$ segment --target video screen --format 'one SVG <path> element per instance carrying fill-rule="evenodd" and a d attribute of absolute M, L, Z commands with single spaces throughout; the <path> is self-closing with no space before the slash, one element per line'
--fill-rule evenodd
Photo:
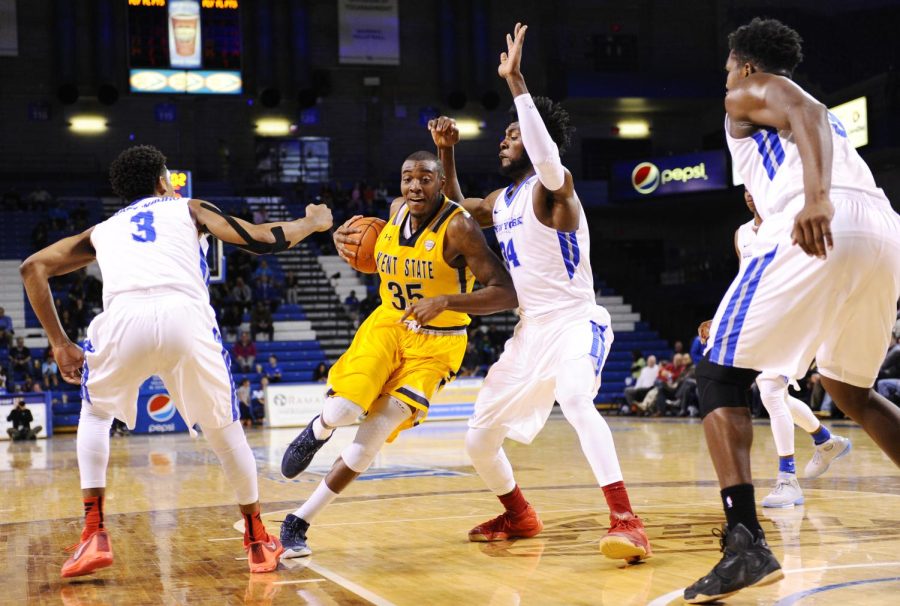
<path fill-rule="evenodd" d="M 238 0 L 128 0 L 130 88 L 133 93 L 238 94 L 242 93 L 241 58 L 240 9 Z"/>

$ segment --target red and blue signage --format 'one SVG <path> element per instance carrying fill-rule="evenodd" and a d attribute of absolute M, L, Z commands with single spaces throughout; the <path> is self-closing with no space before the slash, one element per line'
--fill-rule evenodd
<path fill-rule="evenodd" d="M 613 163 L 612 186 L 613 198 L 619 200 L 628 200 L 724 189 L 728 188 L 728 178 L 726 156 L 722 150 L 692 154 Z"/>
<path fill-rule="evenodd" d="M 143 384 L 139 393 L 137 405 L 138 409 L 134 433 L 145 434 L 188 432 L 188 427 L 178 412 L 174 401 L 166 391 L 161 381 L 154 376 Z"/>

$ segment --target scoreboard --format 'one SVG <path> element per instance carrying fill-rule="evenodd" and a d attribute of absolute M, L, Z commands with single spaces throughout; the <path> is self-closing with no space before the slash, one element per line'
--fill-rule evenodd
<path fill-rule="evenodd" d="M 238 94 L 242 93 L 240 13 L 239 0 L 128 0 L 129 66 L 130 90 L 135 93 Z"/>

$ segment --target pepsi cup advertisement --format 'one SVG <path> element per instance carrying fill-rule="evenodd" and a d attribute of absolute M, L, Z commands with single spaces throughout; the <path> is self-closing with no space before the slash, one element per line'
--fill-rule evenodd
<path fill-rule="evenodd" d="M 613 163 L 612 180 L 613 197 L 618 200 L 642 199 L 670 195 L 726 189 L 729 177 L 726 166 L 726 157 L 724 151 L 714 151 L 691 154 Z"/>
<path fill-rule="evenodd" d="M 176 409 L 174 400 L 170 397 L 161 381 L 156 377 L 151 377 L 141 387 L 137 403 L 138 407 L 134 433 L 143 434 L 150 434 L 184 432 L 188 432 L 188 427 Z"/>

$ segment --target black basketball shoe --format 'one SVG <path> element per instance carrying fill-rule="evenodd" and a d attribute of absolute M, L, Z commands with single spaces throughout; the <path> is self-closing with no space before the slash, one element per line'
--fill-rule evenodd
<path fill-rule="evenodd" d="M 284 549 L 283 558 L 292 558 L 309 556 L 312 552 L 307 543 L 306 533 L 310 525 L 304 520 L 292 514 L 288 514 L 282 524 L 280 532 L 280 539 Z"/>
<path fill-rule="evenodd" d="M 755 536 L 742 524 L 738 524 L 731 530 L 723 526 L 722 531 L 714 530 L 713 534 L 720 537 L 720 545 L 723 557 L 710 573 L 685 589 L 683 598 L 687 603 L 698 604 L 714 602 L 731 595 L 744 588 L 768 585 L 784 578 L 780 565 L 766 543 L 762 529 Z"/>
<path fill-rule="evenodd" d="M 313 423 L 318 418 L 318 414 L 291 443 L 284 453 L 281 466 L 281 470 L 284 477 L 291 479 L 303 472 L 310 464 L 315 455 L 328 440 L 331 436 L 323 440 L 316 439 L 313 430 Z"/>

